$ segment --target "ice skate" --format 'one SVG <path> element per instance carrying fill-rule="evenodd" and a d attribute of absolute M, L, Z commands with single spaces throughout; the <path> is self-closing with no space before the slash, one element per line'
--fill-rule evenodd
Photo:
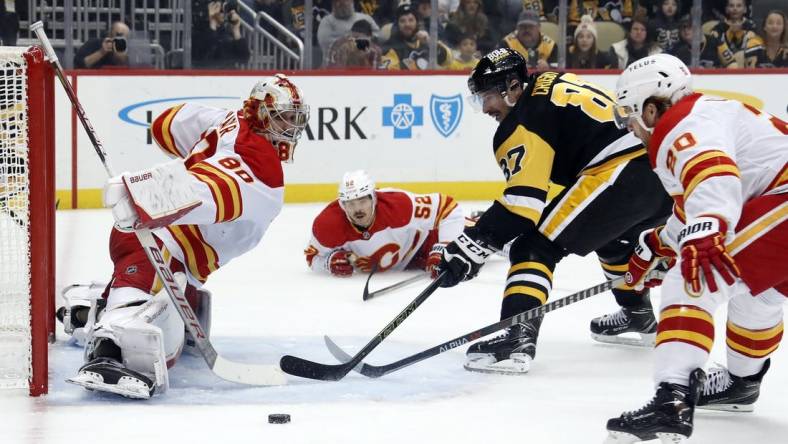
<path fill-rule="evenodd" d="M 120 395 L 128 398 L 139 399 L 149 399 L 155 390 L 152 380 L 137 372 L 127 369 L 118 361 L 112 358 L 101 357 L 93 360 L 82 366 L 77 375 L 65 381 L 80 386 L 90 390 L 101 391 Z"/>
<path fill-rule="evenodd" d="M 485 373 L 510 374 L 524 374 L 529 371 L 531 363 L 534 358 L 541 318 L 538 318 L 510 327 L 504 334 L 486 341 L 482 341 L 472 345 L 466 352 L 466 362 L 464 366 L 466 370 Z"/>
<path fill-rule="evenodd" d="M 689 386 L 668 383 L 664 382 L 660 384 L 654 397 L 647 405 L 638 410 L 624 413 L 619 417 L 608 420 L 607 427 L 609 435 L 604 444 L 627 444 L 658 439 L 664 444 L 679 444 L 691 436 L 693 428 L 693 416 L 695 402 L 698 398 L 705 382 L 705 374 L 701 369 L 697 369 L 690 374 Z"/>
<path fill-rule="evenodd" d="M 707 379 L 697 404 L 698 409 L 711 410 L 745 412 L 750 412 L 754 410 L 754 404 L 759 396 L 761 382 L 770 366 L 770 358 L 764 362 L 761 371 L 754 375 L 745 377 L 739 377 L 732 374 L 725 367 L 717 367 L 709 369 L 707 373 Z"/>
<path fill-rule="evenodd" d="M 591 336 L 597 342 L 645 347 L 654 347 L 656 335 L 657 321 L 650 306 L 636 308 L 622 307 L 619 311 L 593 319 L 590 324 Z M 636 333 L 640 338 L 620 336 L 625 333 Z"/>

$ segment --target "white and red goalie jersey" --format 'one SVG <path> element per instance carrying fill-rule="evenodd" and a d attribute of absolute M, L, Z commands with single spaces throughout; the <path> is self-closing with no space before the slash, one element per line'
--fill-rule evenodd
<path fill-rule="evenodd" d="M 675 199 L 674 212 L 666 226 L 669 241 L 676 242 L 676 237 L 686 221 L 703 216 L 717 216 L 727 223 L 726 239 L 732 240 L 745 203 L 759 196 L 770 194 L 788 193 L 788 123 L 740 102 L 696 94 L 692 94 L 680 100 L 667 112 L 655 130 L 649 143 L 649 156 L 651 164 L 668 192 Z"/>
<path fill-rule="evenodd" d="M 191 104 L 183 104 L 168 109 L 157 117 L 151 127 L 152 134 L 159 147 L 172 157 L 182 158 L 203 203 L 167 227 L 155 230 L 154 235 L 163 241 L 168 251 L 188 269 L 191 284 L 200 285 L 215 270 L 255 247 L 260 241 L 271 222 L 279 213 L 283 204 L 283 170 L 276 151 L 268 140 L 252 131 L 246 121 L 236 111 Z"/>
<path fill-rule="evenodd" d="M 446 244 L 456 238 L 463 230 L 465 221 L 462 211 L 452 197 L 437 193 L 418 195 L 402 190 L 392 189 L 381 189 L 376 191 L 377 200 L 373 222 L 366 230 L 360 231 L 348 219 L 338 200 L 331 202 L 313 221 L 311 242 L 304 252 L 309 266 L 312 270 L 329 272 L 328 259 L 331 253 L 337 250 L 350 251 L 355 257 L 355 267 L 368 273 L 375 264 L 378 271 L 409 269 L 413 268 L 424 269 L 431 249 L 437 243 Z"/>

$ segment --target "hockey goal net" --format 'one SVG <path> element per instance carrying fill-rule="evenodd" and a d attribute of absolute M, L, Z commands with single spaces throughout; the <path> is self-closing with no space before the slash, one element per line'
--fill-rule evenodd
<path fill-rule="evenodd" d="M 0 389 L 27 389 L 32 396 L 47 393 L 47 347 L 49 340 L 54 338 L 54 218 L 55 208 L 54 185 L 54 121 L 53 72 L 46 60 L 43 51 L 36 47 L 0 47 Z"/>

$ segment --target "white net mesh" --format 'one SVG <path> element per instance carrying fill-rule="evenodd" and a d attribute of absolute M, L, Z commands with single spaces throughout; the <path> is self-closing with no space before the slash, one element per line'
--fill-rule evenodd
<path fill-rule="evenodd" d="M 0 388 L 27 388 L 32 369 L 31 361 L 30 294 L 30 262 L 28 225 L 29 201 L 27 107 L 26 103 L 27 69 L 23 55 L 26 48 L 1 47 L 0 52 Z"/>

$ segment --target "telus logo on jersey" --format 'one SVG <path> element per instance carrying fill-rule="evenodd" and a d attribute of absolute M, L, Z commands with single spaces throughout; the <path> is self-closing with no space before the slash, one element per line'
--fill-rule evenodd
<path fill-rule="evenodd" d="M 447 138 L 456 130 L 459 125 L 460 120 L 462 116 L 463 106 L 462 96 L 460 94 L 446 97 L 433 94 L 430 99 L 430 110 L 432 123 L 441 135 Z"/>

